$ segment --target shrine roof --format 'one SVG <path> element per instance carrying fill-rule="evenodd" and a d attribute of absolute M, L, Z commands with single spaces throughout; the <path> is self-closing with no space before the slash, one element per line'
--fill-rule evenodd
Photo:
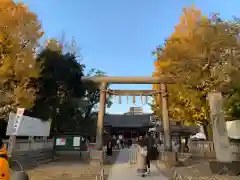
<path fill-rule="evenodd" d="M 129 115 L 113 114 L 106 114 L 104 117 L 104 125 L 106 126 L 110 126 L 118 128 L 133 128 L 148 127 L 152 127 L 155 125 L 154 124 L 150 122 L 150 116 L 152 116 L 152 114 Z M 174 133 L 178 133 L 182 132 L 186 133 L 195 134 L 197 133 L 199 128 L 196 126 L 186 126 L 179 124 L 181 123 L 174 120 L 170 120 L 171 131 Z M 158 131 L 163 132 L 163 125 L 160 123 L 157 127 Z"/>
<path fill-rule="evenodd" d="M 114 127 L 120 127 L 133 128 L 146 126 L 150 126 L 154 125 L 150 122 L 150 116 L 153 114 L 149 114 L 133 115 L 124 115 L 116 114 L 113 114 L 109 115 L 105 115 L 104 118 L 104 125 L 108 125 Z"/>

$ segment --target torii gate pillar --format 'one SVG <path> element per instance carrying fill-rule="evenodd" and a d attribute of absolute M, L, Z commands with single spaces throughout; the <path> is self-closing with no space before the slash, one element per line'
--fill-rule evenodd
<path fill-rule="evenodd" d="M 103 145 L 103 141 L 104 125 L 104 121 L 106 98 L 106 91 L 107 83 L 103 82 L 102 84 L 101 82 L 100 89 L 100 96 L 99 109 L 100 107 L 98 114 L 97 128 L 96 139 L 96 147 L 98 150 L 102 150 Z"/>

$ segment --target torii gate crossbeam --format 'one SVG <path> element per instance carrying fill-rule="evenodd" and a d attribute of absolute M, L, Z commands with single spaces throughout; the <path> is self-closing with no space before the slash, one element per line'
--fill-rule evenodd
<path fill-rule="evenodd" d="M 173 79 L 159 76 L 161 77 L 141 76 L 130 76 L 132 77 L 126 76 L 84 76 L 83 78 L 82 76 L 82 81 L 90 81 L 98 83 L 116 84 L 157 84 L 161 83 L 170 84 L 174 83 Z"/>

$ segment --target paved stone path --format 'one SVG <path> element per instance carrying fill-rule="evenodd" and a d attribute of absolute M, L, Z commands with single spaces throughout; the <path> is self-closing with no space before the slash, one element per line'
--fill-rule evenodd
<path fill-rule="evenodd" d="M 138 180 L 143 178 L 141 176 L 137 174 L 136 169 L 137 168 L 136 165 L 130 165 L 128 162 L 128 149 L 125 149 L 121 151 L 118 156 L 115 163 L 110 171 L 108 178 L 108 180 Z M 144 177 L 144 179 L 151 180 L 168 180 L 168 178 L 163 175 L 152 163 L 151 165 L 151 171 L 152 171 L 149 175 L 149 176 Z M 135 151 L 135 149 L 133 148 L 129 150 L 131 151 Z"/>

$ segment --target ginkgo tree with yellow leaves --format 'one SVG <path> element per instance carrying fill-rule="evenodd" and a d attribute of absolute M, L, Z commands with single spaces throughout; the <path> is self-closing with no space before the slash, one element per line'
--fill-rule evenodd
<path fill-rule="evenodd" d="M 181 120 L 188 124 L 191 123 L 199 123 L 203 125 L 206 131 L 209 123 L 209 109 L 206 97 L 208 92 L 215 91 L 221 91 L 222 87 L 229 83 L 231 81 L 230 76 L 231 72 L 239 69 L 239 43 L 237 37 L 239 32 L 238 27 L 239 26 L 232 23 L 222 21 L 218 18 L 210 19 L 203 15 L 200 10 L 193 6 L 183 9 L 183 14 L 180 18 L 180 22 L 175 26 L 175 30 L 169 38 L 165 42 L 164 46 L 156 49 L 154 53 L 156 57 L 154 76 L 162 75 L 174 78 L 176 83 L 172 85 L 168 85 L 169 97 L 169 114 L 173 120 Z M 152 107 L 157 107 L 158 101 L 157 104 Z"/>
<path fill-rule="evenodd" d="M 41 25 L 37 18 L 37 16 L 28 9 L 25 5 L 21 3 L 17 3 L 12 0 L 5 0 L 0 2 L 0 72 L 0 114 L 1 118 L 7 118 L 9 111 L 15 111 L 17 107 L 27 108 L 31 108 L 35 100 L 35 95 L 37 88 L 34 82 L 39 76 L 40 71 L 40 67 L 35 58 L 35 49 L 37 48 L 39 39 L 41 38 L 43 34 Z"/>

